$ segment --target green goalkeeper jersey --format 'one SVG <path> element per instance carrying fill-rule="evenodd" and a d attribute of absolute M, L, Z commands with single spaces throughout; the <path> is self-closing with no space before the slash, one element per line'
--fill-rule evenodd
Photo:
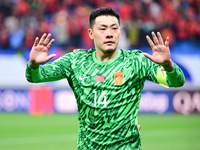
<path fill-rule="evenodd" d="M 55 61 L 41 65 L 36 70 L 27 65 L 26 74 L 27 81 L 36 83 L 41 82 L 55 81 L 60 79 L 67 78 L 69 84 L 74 93 L 77 101 L 78 111 L 79 127 L 78 144 L 77 148 L 80 150 L 106 150 L 130 150 L 135 149 L 133 150 L 141 149 L 141 142 L 140 135 L 137 124 L 137 118 L 142 89 L 143 89 L 145 80 L 148 80 L 157 83 L 161 82 L 170 87 L 178 87 L 183 85 L 185 81 L 185 78 L 180 68 L 174 63 L 175 69 L 170 72 L 165 71 L 161 66 L 151 61 L 145 57 L 141 51 L 137 50 L 129 51 L 130 50 L 119 49 L 115 58 L 109 61 L 103 62 L 97 60 L 95 56 L 95 49 L 85 50 L 81 49 L 77 49 L 72 52 L 66 54 Z M 166 76 L 159 75 L 160 73 Z"/>

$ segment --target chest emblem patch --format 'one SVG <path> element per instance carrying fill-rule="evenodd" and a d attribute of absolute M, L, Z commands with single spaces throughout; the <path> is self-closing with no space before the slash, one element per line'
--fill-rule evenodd
<path fill-rule="evenodd" d="M 115 72 L 114 75 L 114 83 L 117 85 L 121 85 L 123 82 L 123 76 L 124 76 L 123 72 Z"/>

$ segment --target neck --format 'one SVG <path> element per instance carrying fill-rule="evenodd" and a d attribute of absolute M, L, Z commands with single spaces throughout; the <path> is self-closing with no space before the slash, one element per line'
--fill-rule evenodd
<path fill-rule="evenodd" d="M 102 62 L 109 61 L 113 59 L 114 59 L 118 52 L 118 50 L 116 49 L 111 52 L 109 51 L 103 52 L 105 51 L 100 51 L 96 50 L 96 56 L 97 60 L 102 61 Z"/>

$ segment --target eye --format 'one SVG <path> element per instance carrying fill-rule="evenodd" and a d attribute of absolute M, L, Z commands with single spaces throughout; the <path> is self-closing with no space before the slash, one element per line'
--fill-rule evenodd
<path fill-rule="evenodd" d="M 119 28 L 113 28 L 113 30 L 117 30 Z"/>
<path fill-rule="evenodd" d="M 105 28 L 101 28 L 98 30 L 105 30 Z"/>

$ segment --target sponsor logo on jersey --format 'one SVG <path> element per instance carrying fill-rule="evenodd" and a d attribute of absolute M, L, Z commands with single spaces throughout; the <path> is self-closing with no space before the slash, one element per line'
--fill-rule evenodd
<path fill-rule="evenodd" d="M 104 76 L 96 76 L 96 81 L 99 82 L 104 82 L 105 78 Z"/>
<path fill-rule="evenodd" d="M 117 85 L 121 85 L 123 82 L 123 76 L 124 76 L 123 72 L 115 72 L 114 75 L 114 83 Z"/>

